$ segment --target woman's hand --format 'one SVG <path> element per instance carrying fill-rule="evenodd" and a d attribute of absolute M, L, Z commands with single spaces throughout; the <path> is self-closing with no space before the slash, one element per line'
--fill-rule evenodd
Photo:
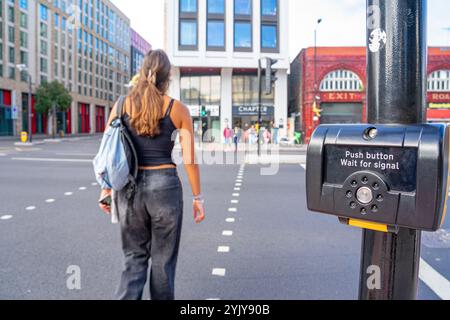
<path fill-rule="evenodd" d="M 100 201 L 105 198 L 109 196 L 113 197 L 112 196 L 112 190 L 110 189 L 106 189 L 102 190 L 99 200 Z M 107 214 L 111 214 L 111 206 L 105 205 L 107 204 L 99 203 L 99 207 L 101 208 L 103 212 Z"/>
<path fill-rule="evenodd" d="M 204 201 L 202 200 L 198 200 L 194 199 L 193 204 L 193 208 L 194 222 L 198 224 L 204 221 L 205 217 Z"/>

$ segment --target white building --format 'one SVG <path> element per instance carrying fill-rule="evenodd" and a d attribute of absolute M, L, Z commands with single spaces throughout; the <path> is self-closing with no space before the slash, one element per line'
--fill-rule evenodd
<path fill-rule="evenodd" d="M 200 115 L 202 107 L 208 111 L 209 121 L 209 129 L 213 129 L 214 141 L 222 140 L 222 133 L 227 126 L 231 128 L 237 125 L 244 129 L 251 127 L 258 119 L 258 98 L 257 71 L 259 59 L 268 57 L 279 61 L 273 67 L 277 72 L 277 79 L 272 96 L 263 95 L 262 107 L 264 127 L 279 127 L 279 137 L 286 134 L 288 106 L 288 74 L 290 66 L 288 40 L 288 0 L 166 0 L 165 16 L 166 20 L 166 50 L 173 65 L 172 81 L 170 94 L 183 102 L 190 108 L 196 128 L 202 125 Z"/>

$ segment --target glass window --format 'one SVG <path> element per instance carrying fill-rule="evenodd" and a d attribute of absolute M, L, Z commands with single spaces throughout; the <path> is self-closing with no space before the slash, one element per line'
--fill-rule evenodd
<path fill-rule="evenodd" d="M 278 0 L 261 0 L 261 9 L 262 15 L 269 16 L 276 16 L 278 11 L 277 8 L 277 4 Z"/>
<path fill-rule="evenodd" d="M 181 21 L 180 24 L 180 45 L 183 46 L 197 46 L 197 22 L 195 21 Z"/>
<path fill-rule="evenodd" d="M 180 0 L 180 11 L 184 13 L 193 13 L 197 12 L 197 0 Z"/>
<path fill-rule="evenodd" d="M 208 13 L 211 14 L 224 14 L 225 12 L 225 5 L 224 0 L 208 0 Z"/>
<path fill-rule="evenodd" d="M 237 22 L 235 23 L 234 38 L 234 44 L 235 48 L 251 48 L 252 46 L 252 30 L 251 23 L 247 22 Z"/>
<path fill-rule="evenodd" d="M 234 5 L 235 5 L 234 9 L 235 11 L 235 15 L 251 15 L 251 0 L 235 0 Z"/>
<path fill-rule="evenodd" d="M 275 25 L 263 25 L 261 28 L 261 44 L 263 48 L 276 49 L 277 47 L 277 26 Z"/>
<path fill-rule="evenodd" d="M 214 21 L 208 21 L 207 44 L 208 47 L 224 47 L 225 45 L 225 25 L 223 21 L 216 21 L 212 20 Z"/>

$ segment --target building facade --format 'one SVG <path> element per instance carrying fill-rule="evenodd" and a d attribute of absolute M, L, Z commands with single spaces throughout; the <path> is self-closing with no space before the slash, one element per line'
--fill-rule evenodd
<path fill-rule="evenodd" d="M 366 47 L 318 47 L 316 53 L 314 48 L 303 49 L 298 56 L 292 61 L 289 82 L 289 113 L 295 120 L 295 130 L 303 134 L 305 142 L 308 142 L 315 128 L 321 124 L 344 123 L 363 123 L 367 121 L 366 89 Z M 428 121 L 433 122 L 450 122 L 450 48 L 430 48 L 428 60 Z"/>
<path fill-rule="evenodd" d="M 28 95 L 27 72 L 32 76 L 32 94 L 42 83 L 56 80 L 63 84 L 73 97 L 72 105 L 68 107 L 67 112 L 59 112 L 57 116 L 58 131 L 62 131 L 68 134 L 87 134 L 103 131 L 111 108 L 119 95 L 125 93 L 130 74 L 130 20 L 108 0 L 0 0 L 0 135 L 16 135 L 23 131 L 28 131 L 27 116 Z M 46 133 L 49 125 L 48 115 L 35 112 L 33 95 L 32 129 L 34 133 Z M 26 72 L 20 72 L 16 65 L 23 64 L 28 68 Z"/>
<path fill-rule="evenodd" d="M 144 58 L 145 54 L 150 51 L 152 47 L 142 36 L 138 34 L 135 30 L 131 29 L 131 53 L 130 57 L 131 62 L 130 71 L 131 69 L 130 78 L 131 78 L 138 73 L 142 65 Z"/>
<path fill-rule="evenodd" d="M 194 120 L 194 129 L 198 130 L 201 126 L 201 112 L 206 109 L 208 116 L 208 128 L 211 132 L 213 141 L 221 141 L 224 128 L 238 126 L 245 130 L 249 128 L 258 121 L 258 83 L 257 74 L 259 59 L 269 58 L 278 60 L 274 67 L 278 79 L 274 86 L 273 95 L 262 95 L 262 105 L 263 127 L 278 127 L 281 135 L 286 135 L 288 98 L 287 93 L 289 62 L 288 33 L 288 0 L 171 0 L 166 2 L 165 14 L 166 28 L 166 49 L 173 65 L 172 81 L 170 92 L 173 97 L 179 99 L 189 107 Z"/>

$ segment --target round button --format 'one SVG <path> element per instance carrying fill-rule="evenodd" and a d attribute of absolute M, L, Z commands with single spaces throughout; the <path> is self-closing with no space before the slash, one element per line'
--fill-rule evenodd
<path fill-rule="evenodd" d="M 357 191 L 356 196 L 359 202 L 363 204 L 369 204 L 373 199 L 373 194 L 371 190 L 367 187 L 362 187 Z"/>
<path fill-rule="evenodd" d="M 357 187 L 358 185 L 357 181 L 355 180 L 354 179 L 351 183 L 352 188 L 353 187 Z"/>
<path fill-rule="evenodd" d="M 354 209 L 358 206 L 357 205 L 355 202 L 351 202 L 350 204 L 350 208 L 353 209 Z"/>
<path fill-rule="evenodd" d="M 362 183 L 365 184 L 367 184 L 369 181 L 367 177 L 363 177 L 362 179 Z"/>
<path fill-rule="evenodd" d="M 368 214 L 367 213 L 367 210 L 364 208 L 361 209 L 361 214 L 364 215 Z"/>
<path fill-rule="evenodd" d="M 380 187 L 378 183 L 374 183 L 373 185 L 373 189 L 376 190 L 378 190 Z"/>
<path fill-rule="evenodd" d="M 350 191 L 349 190 L 346 194 L 346 197 L 350 199 L 353 197 L 353 193 Z"/>
<path fill-rule="evenodd" d="M 382 202 L 384 199 L 382 195 L 378 195 L 377 197 L 377 201 Z"/>
<path fill-rule="evenodd" d="M 373 205 L 371 208 L 372 212 L 376 212 L 374 213 L 378 212 L 378 206 L 377 205 Z"/>

